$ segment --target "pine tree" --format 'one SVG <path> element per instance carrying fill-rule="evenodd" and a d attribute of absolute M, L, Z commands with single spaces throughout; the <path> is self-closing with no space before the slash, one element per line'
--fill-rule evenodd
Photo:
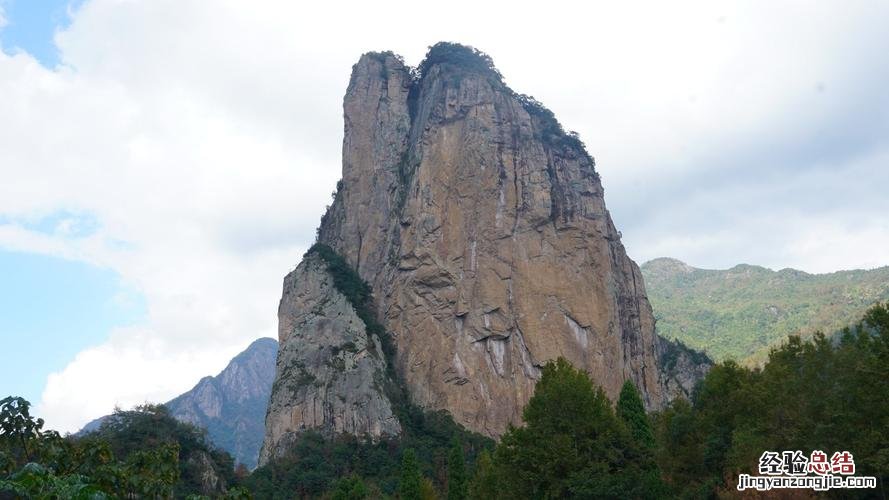
<path fill-rule="evenodd" d="M 455 438 L 448 456 L 448 492 L 447 496 L 448 500 L 465 500 L 467 497 L 467 482 L 463 447 L 459 440 Z"/>
<path fill-rule="evenodd" d="M 618 417 L 622 419 L 629 429 L 635 440 L 642 446 L 647 449 L 653 449 L 655 445 L 654 437 L 651 424 L 645 411 L 641 397 L 633 381 L 627 380 L 622 387 L 616 409 Z"/>
<path fill-rule="evenodd" d="M 469 498 L 476 500 L 488 500 L 498 498 L 499 494 L 497 483 L 497 477 L 495 467 L 492 456 L 487 449 L 483 449 L 479 455 L 476 464 L 475 473 L 469 487 Z"/>
<path fill-rule="evenodd" d="M 355 474 L 348 477 L 341 478 L 334 483 L 333 492 L 331 496 L 331 500 L 360 500 L 368 497 L 368 490 L 362 479 Z"/>
<path fill-rule="evenodd" d="M 421 500 L 422 496 L 422 477 L 419 468 L 418 460 L 413 449 L 409 448 L 403 453 L 401 472 L 398 491 L 400 500 Z"/>
<path fill-rule="evenodd" d="M 524 427 L 510 429 L 504 434 L 495 454 L 495 465 L 498 475 L 506 479 L 499 484 L 498 493 L 505 497 L 557 498 L 576 497 L 590 498 L 611 497 L 655 497 L 660 486 L 651 454 L 643 452 L 626 427 L 616 416 L 609 400 L 601 388 L 596 387 L 584 371 L 576 369 L 563 358 L 544 366 L 541 378 L 523 413 Z"/>

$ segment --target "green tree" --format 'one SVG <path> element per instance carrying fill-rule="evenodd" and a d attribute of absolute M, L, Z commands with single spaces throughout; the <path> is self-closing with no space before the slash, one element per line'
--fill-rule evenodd
<path fill-rule="evenodd" d="M 468 489 L 463 445 L 455 438 L 448 456 L 448 483 L 447 496 L 448 500 L 465 500 L 468 494 L 467 487 Z"/>
<path fill-rule="evenodd" d="M 729 361 L 714 366 L 696 389 L 692 404 L 681 400 L 675 402 L 656 416 L 657 459 L 667 481 L 679 495 L 694 497 L 711 496 L 734 488 L 731 482 L 740 472 L 757 473 L 758 458 L 764 450 L 801 450 L 806 456 L 813 451 L 848 450 L 854 455 L 857 474 L 878 477 L 878 491 L 848 491 L 843 497 L 860 498 L 885 495 L 882 484 L 889 484 L 889 388 L 885 382 L 889 377 L 889 308 L 879 303 L 865 314 L 862 322 L 831 338 L 819 333 L 807 340 L 792 335 L 779 347 L 772 349 L 764 367 L 751 370 Z"/>
<path fill-rule="evenodd" d="M 439 498 L 438 494 L 432 480 L 426 477 L 422 477 L 420 483 L 420 498 L 423 500 L 438 500 Z"/>
<path fill-rule="evenodd" d="M 499 491 L 497 483 L 497 474 L 491 453 L 487 450 L 484 450 L 479 454 L 475 469 L 475 473 L 469 485 L 468 497 L 474 500 L 481 500 L 496 499 L 499 495 Z"/>
<path fill-rule="evenodd" d="M 334 483 L 333 492 L 331 496 L 331 500 L 361 500 L 367 498 L 368 494 L 368 489 L 363 480 L 354 473 L 351 476 L 339 479 Z"/>
<path fill-rule="evenodd" d="M 228 453 L 217 449 L 208 442 L 204 429 L 176 420 L 163 405 L 145 404 L 130 410 L 118 410 L 104 421 L 99 429 L 81 440 L 85 442 L 98 441 L 107 443 L 116 459 L 141 467 L 145 464 L 150 465 L 159 459 L 165 464 L 174 464 L 175 474 L 173 480 L 175 497 L 184 497 L 190 494 L 219 495 L 236 481 L 234 474 L 234 461 Z M 161 451 L 164 446 L 175 447 L 175 454 L 167 448 L 167 458 L 149 454 Z M 160 473 L 167 474 L 171 471 L 156 469 L 146 469 L 151 471 L 150 477 L 157 477 Z"/>
<path fill-rule="evenodd" d="M 617 414 L 630 430 L 633 436 L 639 444 L 648 449 L 654 449 L 654 437 L 649 419 L 645 411 L 641 397 L 635 385 L 631 380 L 627 380 L 623 385 L 616 407 Z"/>
<path fill-rule="evenodd" d="M 30 415 L 30 404 L 22 398 L 8 397 L 0 401 L 0 491 L 26 498 L 171 498 L 179 476 L 179 444 L 155 442 L 142 449 L 129 449 L 125 459 L 116 460 L 108 442 L 94 437 L 87 439 L 62 438 L 57 432 L 43 430 L 43 420 Z"/>
<path fill-rule="evenodd" d="M 401 472 L 398 491 L 400 500 L 420 500 L 422 497 L 422 478 L 416 454 L 412 448 L 408 448 L 404 452 L 402 460 Z"/>
<path fill-rule="evenodd" d="M 502 495 L 513 498 L 609 497 L 618 498 L 648 497 L 658 494 L 659 483 L 653 461 L 635 442 L 632 436 L 615 414 L 610 402 L 602 390 L 594 385 L 585 372 L 576 369 L 561 358 L 546 365 L 532 397 L 523 412 L 524 427 L 508 429 L 496 451 L 495 460 L 498 473 L 510 479 L 499 484 Z"/>

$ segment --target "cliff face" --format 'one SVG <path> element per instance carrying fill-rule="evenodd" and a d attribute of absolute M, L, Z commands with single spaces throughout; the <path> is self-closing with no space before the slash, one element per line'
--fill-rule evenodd
<path fill-rule="evenodd" d="M 678 398 L 690 399 L 698 382 L 703 379 L 713 365 L 713 361 L 705 353 L 689 348 L 680 341 L 672 340 L 658 336 L 657 341 L 658 362 L 662 387 L 667 401 L 671 401 Z"/>
<path fill-rule="evenodd" d="M 318 241 L 333 248 L 372 286 L 378 317 L 395 342 L 395 365 L 413 401 L 424 408 L 448 410 L 458 423 L 489 436 L 499 436 L 510 422 L 518 424 L 522 407 L 530 397 L 544 363 L 560 356 L 585 369 L 614 398 L 627 378 L 636 382 L 649 409 L 663 405 L 664 395 L 658 371 L 653 317 L 638 267 L 627 256 L 605 206 L 602 187 L 593 162 L 575 136 L 564 133 L 550 112 L 534 101 L 510 91 L 486 58 L 460 46 L 442 45 L 434 47 L 416 75 L 391 53 L 365 54 L 354 67 L 344 102 L 343 176 L 334 202 L 322 220 Z M 282 325 L 302 313 L 284 312 L 282 300 Z M 281 330 L 282 354 L 290 342 Z"/>
<path fill-rule="evenodd" d="M 386 382 L 385 361 L 379 339 L 368 334 L 366 327 L 346 297 L 336 289 L 326 264 L 318 254 L 307 256 L 294 272 L 287 276 L 279 309 L 279 332 L 281 344 L 276 363 L 276 378 L 267 413 L 265 441 L 260 456 L 260 464 L 285 452 L 297 433 L 310 429 L 330 434 L 347 433 L 375 438 L 400 434 L 400 426 L 382 389 Z"/>

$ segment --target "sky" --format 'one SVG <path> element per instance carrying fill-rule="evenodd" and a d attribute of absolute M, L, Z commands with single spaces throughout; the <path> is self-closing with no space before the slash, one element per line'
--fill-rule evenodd
<path fill-rule="evenodd" d="M 629 253 L 638 262 L 668 255 L 698 267 L 725 268 L 741 263 L 818 272 L 889 265 L 889 57 L 889 4 L 880 1 L 610 2 L 502 4 L 450 0 L 427 8 L 413 2 L 312 2 L 163 0 L 0 0 L 0 346 L 0 395 L 20 394 L 31 400 L 49 427 L 69 432 L 118 406 L 168 400 L 221 368 L 256 337 L 276 336 L 276 312 L 283 276 L 296 265 L 309 243 L 341 172 L 342 100 L 352 65 L 367 50 L 393 50 L 417 65 L 430 44 L 443 40 L 469 44 L 488 52 L 512 89 L 537 97 L 586 142 L 603 180 L 607 203 Z"/>

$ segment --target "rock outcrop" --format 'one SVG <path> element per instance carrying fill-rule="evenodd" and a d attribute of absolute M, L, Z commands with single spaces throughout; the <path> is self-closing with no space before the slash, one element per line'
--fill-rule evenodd
<path fill-rule="evenodd" d="M 333 278 L 321 256 L 314 253 L 306 256 L 301 264 L 285 279 L 283 295 L 279 307 L 279 332 L 281 345 L 276 362 L 276 379 L 268 409 L 265 440 L 260 457 L 260 463 L 286 452 L 294 437 L 300 432 L 310 429 L 331 435 L 345 433 L 375 438 L 398 435 L 401 429 L 390 402 L 383 390 L 386 380 L 386 364 L 380 340 L 367 332 L 366 326 L 346 296 L 336 289 Z"/>
<path fill-rule="evenodd" d="M 395 342 L 394 365 L 413 402 L 426 409 L 446 410 L 466 428 L 495 437 L 520 420 L 520 411 L 531 395 L 543 364 L 560 356 L 585 370 L 614 398 L 627 378 L 637 383 L 647 408 L 659 408 L 666 400 L 659 371 L 654 321 L 639 268 L 628 258 L 604 202 L 603 189 L 593 161 L 576 135 L 564 132 L 552 114 L 537 101 L 509 90 L 487 56 L 456 44 L 438 44 L 416 71 L 392 53 L 368 53 L 354 67 L 344 101 L 343 175 L 334 200 L 319 228 L 319 242 L 337 251 L 372 288 L 377 317 Z M 350 317 L 348 309 L 337 305 L 335 294 L 321 317 L 310 310 L 331 294 L 316 263 L 305 262 L 286 279 L 280 314 L 280 350 L 274 406 L 269 409 L 266 447 L 274 447 L 281 434 L 280 423 L 331 426 L 322 416 L 292 417 L 305 395 L 329 393 L 332 385 L 314 389 L 282 389 L 308 377 L 295 370 L 285 373 L 282 358 L 314 341 L 325 346 L 353 335 L 334 325 L 331 316 Z M 329 318 L 323 327 L 307 323 L 309 317 Z M 350 324 L 355 336 L 360 337 L 360 325 Z M 327 394 L 320 399 L 334 403 L 336 396 Z M 316 378 L 327 372 L 308 370 Z M 304 295 L 293 300 L 294 288 Z"/>
<path fill-rule="evenodd" d="M 705 354 L 688 347 L 680 341 L 667 339 L 658 335 L 657 339 L 658 361 L 662 385 L 668 402 L 678 398 L 691 399 L 698 382 L 703 379 L 713 365 L 713 361 Z"/>

